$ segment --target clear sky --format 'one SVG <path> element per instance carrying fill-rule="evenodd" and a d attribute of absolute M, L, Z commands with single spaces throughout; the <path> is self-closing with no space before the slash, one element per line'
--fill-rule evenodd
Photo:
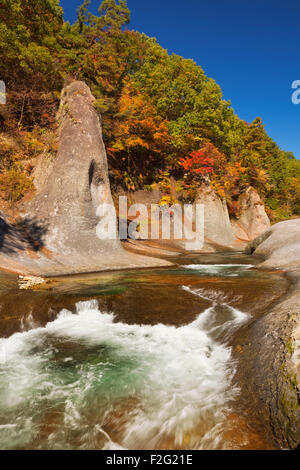
<path fill-rule="evenodd" d="M 294 152 L 296 157 L 300 159 L 300 105 L 294 105 L 291 100 L 292 90 L 291 85 L 294 80 L 300 80 L 300 0 L 127 0 L 132 15 L 130 27 L 157 39 L 160 44 L 169 51 L 195 60 L 204 70 L 208 76 L 214 78 L 221 87 L 225 98 L 231 101 L 233 107 L 241 119 L 250 122 L 257 116 L 262 117 L 268 133 L 279 145 L 282 149 Z M 65 12 L 65 19 L 73 22 L 76 17 L 76 9 L 82 0 L 60 0 Z M 91 11 L 96 12 L 102 0 L 92 0 Z"/>

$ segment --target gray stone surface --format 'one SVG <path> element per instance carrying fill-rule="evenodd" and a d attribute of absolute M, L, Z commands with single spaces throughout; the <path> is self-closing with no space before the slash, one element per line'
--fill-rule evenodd
<path fill-rule="evenodd" d="M 240 210 L 240 216 L 236 219 L 232 220 L 232 224 L 235 235 L 238 239 L 248 241 L 252 240 L 270 228 L 271 224 L 265 210 L 265 206 L 256 190 L 249 186 L 241 195 L 239 198 Z"/>
<path fill-rule="evenodd" d="M 263 267 L 288 268 L 296 268 L 300 267 L 300 218 L 287 221 L 281 222 L 271 227 L 271 228 L 255 239 L 249 244 L 247 251 L 254 254 L 255 256 L 263 258 L 265 260 L 262 264 Z"/>
<path fill-rule="evenodd" d="M 280 268 L 285 270 L 292 283 L 291 289 L 282 301 L 252 326 L 252 335 L 256 342 L 251 355 L 254 366 L 256 385 L 263 401 L 267 404 L 270 411 L 270 418 L 276 438 L 281 445 L 295 448 L 300 446 L 300 219 L 296 219 L 278 223 L 262 234 L 249 244 L 247 251 L 265 260 L 259 266 L 266 268 Z"/>
<path fill-rule="evenodd" d="M 299 353 L 298 336 L 300 320 L 300 272 L 293 271 L 289 275 L 292 281 L 292 285 L 289 291 L 279 303 L 272 308 L 263 316 L 249 327 L 249 348 L 251 353 L 247 357 L 247 363 L 245 367 L 249 371 L 249 375 L 254 382 L 254 386 L 260 399 L 266 404 L 269 411 L 269 417 L 273 432 L 278 444 L 284 448 L 300 448 L 300 408 Z"/>
<path fill-rule="evenodd" d="M 202 204 L 204 205 L 205 238 L 209 241 L 224 246 L 232 246 L 234 242 L 235 238 L 229 217 L 227 206 L 225 201 L 221 199 L 209 185 L 203 184 L 196 199 L 195 203 Z"/>
<path fill-rule="evenodd" d="M 135 255 L 124 250 L 118 238 L 106 240 L 98 238 L 96 231 L 97 226 L 101 220 L 101 215 L 97 214 L 97 209 L 103 204 L 112 204 L 112 199 L 109 182 L 106 152 L 102 138 L 102 131 L 99 117 L 93 105 L 94 99 L 88 86 L 82 82 L 74 82 L 63 90 L 58 117 L 58 151 L 54 161 L 49 165 L 40 165 L 45 172 L 42 185 L 38 186 L 36 195 L 27 208 L 24 218 L 27 222 L 24 239 L 18 240 L 20 233 L 12 228 L 10 240 L 6 238 L 6 249 L 0 249 L 0 264 L 6 268 L 16 262 L 24 266 L 24 274 L 51 275 L 140 267 L 161 266 L 170 264 L 162 260 Z M 32 246 L 27 244 L 27 231 L 35 241 Z M 9 244 L 17 245 L 13 250 L 9 250 Z"/>

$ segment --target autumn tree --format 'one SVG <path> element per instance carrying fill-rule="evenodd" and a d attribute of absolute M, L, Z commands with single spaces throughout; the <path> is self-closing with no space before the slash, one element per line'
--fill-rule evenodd
<path fill-rule="evenodd" d="M 0 16 L 0 77 L 6 84 L 10 117 L 20 124 L 34 125 L 35 121 L 39 121 L 47 107 L 52 108 L 55 100 L 51 93 L 61 87 L 63 83 L 59 71 L 58 57 L 60 46 L 57 40 L 57 36 L 63 24 L 62 9 L 59 4 L 59 0 L 6 0 L 1 3 Z"/>
<path fill-rule="evenodd" d="M 140 187 L 144 184 L 151 184 L 165 167 L 167 162 L 161 155 L 168 155 L 168 151 L 170 146 L 170 138 L 166 122 L 157 113 L 155 107 L 149 98 L 134 90 L 129 81 L 124 88 L 119 101 L 118 116 L 117 125 L 115 129 L 114 138 L 111 147 L 108 147 L 108 152 L 113 170 L 114 174 L 121 183 L 122 175 L 131 180 L 131 186 L 135 186 Z"/>
<path fill-rule="evenodd" d="M 0 14 L 0 77 L 6 82 L 8 93 L 8 105 L 0 110 L 0 126 L 5 135 L 0 135 L 0 170 L 12 173 L 3 175 L 2 182 L 18 179 L 18 198 L 20 186 L 29 187 L 21 162 L 35 156 L 41 149 L 54 121 L 62 87 L 73 80 L 83 80 L 89 85 L 96 100 L 94 104 L 101 114 L 104 139 L 108 152 L 110 173 L 114 183 L 133 189 L 161 181 L 173 177 L 191 193 L 199 190 L 199 184 L 206 178 L 221 197 L 225 197 L 233 214 L 240 194 L 248 184 L 254 186 L 266 202 L 270 216 L 275 220 L 299 213 L 299 163 L 291 153 L 283 151 L 268 135 L 260 117 L 249 124 L 239 119 L 229 101 L 224 100 L 221 88 L 193 61 L 167 52 L 152 38 L 128 28 L 130 13 L 126 0 L 105 0 L 101 2 L 97 14 L 90 13 L 90 0 L 84 0 L 77 12 L 77 19 L 73 25 L 63 20 L 63 12 L 58 0 L 2 0 Z"/>

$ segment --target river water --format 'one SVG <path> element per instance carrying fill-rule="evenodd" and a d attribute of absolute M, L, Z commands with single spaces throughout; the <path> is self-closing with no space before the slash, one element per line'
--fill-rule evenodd
<path fill-rule="evenodd" d="M 247 410 L 242 414 L 238 402 L 243 389 L 236 377 L 238 362 L 232 341 L 236 344 L 240 329 L 268 311 L 268 306 L 286 292 L 288 282 L 281 274 L 257 271 L 252 257 L 236 254 L 180 256 L 174 268 L 115 272 L 58 278 L 49 291 L 19 291 L 15 275 L 0 273 L 0 449 L 210 449 L 273 448 L 274 444 L 259 427 L 247 422 Z M 253 418 L 256 411 L 244 398 Z"/>

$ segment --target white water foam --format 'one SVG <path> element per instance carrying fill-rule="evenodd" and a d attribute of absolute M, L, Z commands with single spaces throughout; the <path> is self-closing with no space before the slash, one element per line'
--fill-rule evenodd
<path fill-rule="evenodd" d="M 249 270 L 254 267 L 254 265 L 246 264 L 214 264 L 210 265 L 206 264 L 191 264 L 182 266 L 186 269 L 194 270 L 204 274 L 205 275 L 214 276 L 237 277 L 241 273 Z"/>
<path fill-rule="evenodd" d="M 5 351 L 5 362 L 0 365 L 0 449 L 21 448 L 28 446 L 40 435 L 40 426 L 49 410 L 62 416 L 47 435 L 39 438 L 36 448 L 65 449 L 71 448 L 146 449 L 160 448 L 161 443 L 170 440 L 177 445 L 192 448 L 220 448 L 222 423 L 231 403 L 239 390 L 231 384 L 235 370 L 230 348 L 216 340 L 215 333 L 218 313 L 216 302 L 189 325 L 178 328 L 159 324 L 154 326 L 114 323 L 114 314 L 99 311 L 97 301 L 81 302 L 76 305 L 76 315 L 64 309 L 55 321 L 47 324 L 45 328 L 38 328 L 0 340 L 0 348 Z M 222 331 L 228 331 L 246 321 L 246 315 L 228 306 L 227 316 L 221 326 Z M 119 408 L 127 414 L 125 422 L 116 433 L 106 425 L 113 422 L 112 417 Z M 134 406 L 126 406 L 127 400 L 134 400 Z M 199 293 L 190 290 L 195 296 Z"/>
<path fill-rule="evenodd" d="M 212 306 L 197 318 L 193 323 L 197 325 L 200 328 L 204 330 L 211 336 L 216 339 L 222 338 L 222 343 L 224 344 L 231 337 L 234 332 L 244 324 L 248 322 L 251 317 L 248 313 L 243 312 L 235 308 L 229 304 L 240 300 L 240 296 L 235 296 L 229 300 L 229 296 L 225 295 L 221 292 L 217 292 L 212 290 L 193 288 L 186 286 L 182 286 L 183 290 L 211 302 Z"/>

